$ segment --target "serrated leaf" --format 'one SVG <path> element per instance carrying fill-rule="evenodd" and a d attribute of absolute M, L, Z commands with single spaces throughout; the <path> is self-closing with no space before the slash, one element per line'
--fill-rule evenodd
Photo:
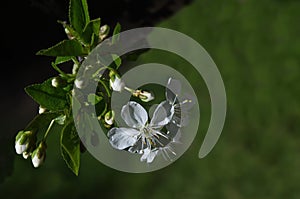
<path fill-rule="evenodd" d="M 87 54 L 86 50 L 84 48 L 78 41 L 74 40 L 63 40 L 54 46 L 50 47 L 51 48 L 41 50 L 36 53 L 37 55 L 56 56 L 65 56 L 63 57 L 70 56 L 79 56 Z"/>
<path fill-rule="evenodd" d="M 88 97 L 88 102 L 92 104 L 93 105 L 94 105 L 100 102 L 103 98 L 103 97 L 97 95 L 92 93 L 93 94 L 89 94 Z"/>
<path fill-rule="evenodd" d="M 46 113 L 38 114 L 30 123 L 25 130 L 38 130 L 40 132 L 45 132 L 48 127 L 48 126 L 52 120 L 60 115 L 62 113 L 56 112 L 51 112 L 53 113 L 47 112 Z"/>
<path fill-rule="evenodd" d="M 60 142 L 61 146 L 61 154 L 67 165 L 72 171 L 74 174 L 78 176 L 80 164 L 80 140 L 73 122 L 70 122 L 65 125 L 66 126 L 62 129 Z"/>
<path fill-rule="evenodd" d="M 119 34 L 121 30 L 121 25 L 118 23 L 117 23 L 114 29 L 112 38 L 112 42 L 113 44 L 117 42 L 119 38 L 120 34 Z"/>
<path fill-rule="evenodd" d="M 89 22 L 90 21 L 88 9 L 87 2 L 86 0 L 70 0 L 69 15 L 69 20 L 71 24 L 71 25 L 78 33 L 82 33 L 82 32 L 84 28 Z"/>
<path fill-rule="evenodd" d="M 69 61 L 72 60 L 73 56 L 58 56 L 60 57 L 56 57 L 55 62 L 54 62 L 56 65 L 64 63 Z"/>
<path fill-rule="evenodd" d="M 101 21 L 100 23 L 100 18 L 96 18 L 98 19 L 91 20 L 86 26 L 83 31 L 82 36 L 83 41 L 88 44 L 91 44 L 92 38 L 94 34 L 97 35 L 99 35 L 100 27 Z"/>
<path fill-rule="evenodd" d="M 65 109 L 67 106 L 66 93 L 63 89 L 59 88 L 53 87 L 51 82 L 53 78 L 51 78 L 40 84 L 36 84 L 28 86 L 25 89 L 26 93 L 30 96 L 38 103 L 43 107 L 51 111 L 57 111 Z"/>

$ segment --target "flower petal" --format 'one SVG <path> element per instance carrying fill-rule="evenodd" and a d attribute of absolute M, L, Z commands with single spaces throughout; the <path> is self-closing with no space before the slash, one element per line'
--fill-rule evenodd
<path fill-rule="evenodd" d="M 139 104 L 133 101 L 129 101 L 126 105 L 124 105 L 121 111 L 121 116 L 126 123 L 129 127 L 138 128 L 139 128 L 143 127 L 146 123 L 148 119 L 148 116 L 146 110 Z"/>
<path fill-rule="evenodd" d="M 125 85 L 125 83 L 121 80 L 122 79 L 116 76 L 114 80 L 114 82 L 111 78 L 110 81 L 110 85 L 114 91 L 116 91 L 120 92 L 124 89 Z"/>
<path fill-rule="evenodd" d="M 21 154 L 26 151 L 26 150 L 28 146 L 28 144 L 20 144 L 20 143 L 18 140 L 15 145 L 15 149 L 17 154 Z"/>
<path fill-rule="evenodd" d="M 148 148 L 147 147 L 144 151 L 144 152 L 140 159 L 141 163 L 143 161 L 147 161 L 147 163 L 149 163 L 153 162 L 153 161 L 156 156 L 158 152 L 158 150 L 152 151 Z"/>
<path fill-rule="evenodd" d="M 117 127 L 113 128 L 108 132 L 109 141 L 114 148 L 121 150 L 134 145 L 137 141 L 137 138 L 140 133 L 140 132 L 134 129 L 128 128 L 115 128 Z"/>
<path fill-rule="evenodd" d="M 176 99 L 179 94 L 180 94 L 181 90 L 181 85 L 180 81 L 175 79 L 169 78 L 166 88 L 166 99 L 171 103 L 173 103 Z"/>
<path fill-rule="evenodd" d="M 159 128 L 169 123 L 172 118 L 174 114 L 174 106 L 169 103 L 170 102 L 164 101 L 158 105 L 153 114 L 153 118 L 151 119 L 150 126 L 153 128 Z"/>

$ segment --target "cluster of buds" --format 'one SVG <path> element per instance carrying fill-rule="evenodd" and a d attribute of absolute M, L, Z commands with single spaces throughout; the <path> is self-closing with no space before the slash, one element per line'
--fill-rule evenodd
<path fill-rule="evenodd" d="M 15 147 L 16 153 L 21 155 L 22 154 L 24 159 L 29 159 L 27 158 L 31 156 L 32 162 L 34 167 L 39 167 L 43 162 L 45 158 L 46 149 L 45 145 L 46 146 L 45 142 L 43 140 L 36 148 L 36 139 L 37 141 L 36 135 L 34 131 L 20 131 L 17 135 L 15 141 Z"/>
<path fill-rule="evenodd" d="M 108 36 L 110 29 L 108 25 L 104 25 L 100 27 L 99 35 L 98 35 L 101 42 L 103 40 Z M 66 22 L 62 21 L 59 22 L 62 23 L 65 28 L 64 29 L 65 32 L 68 38 L 68 39 L 72 40 L 76 38 L 74 35 L 75 34 L 71 34 L 73 33 L 71 32 L 75 30 L 71 30 L 70 27 L 69 28 L 66 24 Z"/>

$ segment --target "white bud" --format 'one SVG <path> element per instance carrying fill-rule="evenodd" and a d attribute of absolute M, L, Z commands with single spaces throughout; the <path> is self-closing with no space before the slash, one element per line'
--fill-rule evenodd
<path fill-rule="evenodd" d="M 30 142 L 32 139 L 32 132 L 30 131 L 20 131 L 17 135 L 15 141 L 15 150 L 17 154 L 21 154 L 27 150 L 29 148 Z"/>
<path fill-rule="evenodd" d="M 38 146 L 32 153 L 31 157 L 33 166 L 36 168 L 38 167 L 44 162 L 46 154 L 46 144 L 43 140 L 43 142 L 41 142 Z"/>
<path fill-rule="evenodd" d="M 30 155 L 30 153 L 29 153 L 25 151 L 25 152 L 22 153 L 24 159 L 28 159 L 28 158 Z"/>
<path fill-rule="evenodd" d="M 70 40 L 74 39 L 76 37 L 72 36 L 72 35 L 68 29 L 66 28 L 64 29 L 67 36 Z"/>
<path fill-rule="evenodd" d="M 54 87 L 58 87 L 59 86 L 59 82 L 57 78 L 53 78 L 51 81 L 52 86 Z"/>
<path fill-rule="evenodd" d="M 46 156 L 42 155 L 39 159 L 38 155 L 36 155 L 32 157 L 32 163 L 35 168 L 39 167 L 43 162 L 44 160 L 44 158 Z"/>
<path fill-rule="evenodd" d="M 76 87 L 80 89 L 82 89 L 84 86 L 84 81 L 82 80 L 76 79 L 74 82 Z"/>
<path fill-rule="evenodd" d="M 105 122 L 109 125 L 112 125 L 114 121 L 115 114 L 114 111 L 110 111 L 106 113 L 104 118 Z"/>
<path fill-rule="evenodd" d="M 108 32 L 109 34 L 109 29 L 110 29 L 108 25 L 103 25 L 105 26 L 101 26 L 100 29 L 99 36 L 100 40 L 103 40 L 106 36 L 107 38 Z"/>
<path fill-rule="evenodd" d="M 115 77 L 110 79 L 110 84 L 111 88 L 115 91 L 121 92 L 124 88 L 125 87 L 125 83 L 121 80 L 122 79 L 117 76 L 113 76 Z"/>
<path fill-rule="evenodd" d="M 39 105 L 39 109 L 38 113 L 41 114 L 46 112 L 47 110 L 47 109 L 40 106 Z"/>
<path fill-rule="evenodd" d="M 100 27 L 100 33 L 102 34 L 106 33 L 109 28 L 108 25 L 104 25 Z"/>
<path fill-rule="evenodd" d="M 17 154 L 21 154 L 26 151 L 28 147 L 28 143 L 20 144 L 20 139 L 16 141 L 15 145 L 15 149 Z"/>
<path fill-rule="evenodd" d="M 150 92 L 145 91 L 141 91 L 139 94 L 139 97 L 142 101 L 147 102 L 148 102 L 154 99 L 154 95 Z"/>

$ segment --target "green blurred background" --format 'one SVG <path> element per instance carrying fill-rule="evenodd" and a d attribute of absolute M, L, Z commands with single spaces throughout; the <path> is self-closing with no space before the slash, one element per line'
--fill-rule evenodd
<path fill-rule="evenodd" d="M 34 169 L 30 162 L 14 154 L 13 140 L 7 152 L 15 157 L 12 173 L 0 186 L 1 198 L 16 198 L 20 197 L 33 198 L 166 198 L 194 198 L 217 199 L 223 198 L 234 199 L 300 198 L 300 137 L 298 124 L 300 120 L 300 25 L 300 0 L 196 0 L 156 26 L 170 28 L 185 33 L 200 43 L 208 52 L 214 60 L 219 69 L 224 81 L 227 94 L 228 108 L 226 121 L 223 132 L 217 144 L 211 153 L 203 159 L 197 159 L 198 152 L 209 123 L 210 113 L 210 103 L 207 89 L 201 77 L 193 74 L 191 67 L 182 59 L 164 52 L 151 50 L 141 56 L 138 62 L 143 63 L 154 61 L 172 66 L 187 75 L 199 97 L 201 113 L 200 129 L 197 136 L 192 145 L 184 155 L 174 163 L 163 169 L 155 172 L 143 174 L 129 174 L 116 171 L 101 164 L 88 153 L 82 154 L 81 167 L 79 177 L 74 176 L 68 169 L 60 155 L 58 143 L 59 139 L 58 135 L 51 135 L 48 145 L 48 152 L 45 164 L 40 169 Z M 23 125 L 32 118 L 27 119 L 18 123 Z M 27 114 L 32 115 L 35 110 Z M 43 80 L 49 76 L 45 75 Z"/>

